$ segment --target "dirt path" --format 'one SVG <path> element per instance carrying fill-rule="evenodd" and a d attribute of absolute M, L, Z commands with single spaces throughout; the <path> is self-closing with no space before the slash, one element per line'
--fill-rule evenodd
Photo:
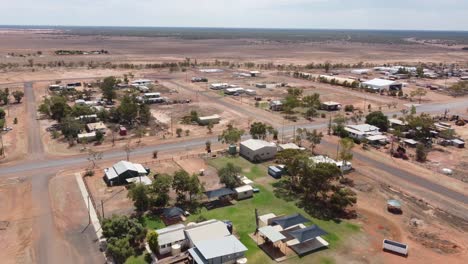
<path fill-rule="evenodd" d="M 27 110 L 27 120 L 28 128 L 27 126 L 28 136 L 27 134 L 28 140 L 28 159 L 36 159 L 41 158 L 44 154 L 44 149 L 40 135 L 40 128 L 39 123 L 37 119 L 37 108 L 36 103 L 33 86 L 33 82 L 25 82 L 24 85 L 24 90 L 26 102 Z"/>

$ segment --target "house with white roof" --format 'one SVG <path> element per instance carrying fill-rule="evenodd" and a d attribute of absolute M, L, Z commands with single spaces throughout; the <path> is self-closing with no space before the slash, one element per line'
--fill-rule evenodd
<path fill-rule="evenodd" d="M 180 245 L 182 249 L 187 246 L 188 242 L 184 232 L 185 228 L 185 224 L 176 224 L 155 231 L 158 233 L 158 253 L 162 255 L 166 254 L 171 253 L 171 248 L 175 245 Z"/>
<path fill-rule="evenodd" d="M 138 177 L 143 177 L 148 175 L 148 171 L 140 164 L 134 163 L 127 161 L 121 161 L 108 168 L 104 169 L 104 180 L 107 184 L 111 186 L 121 184 L 126 184 L 132 181 L 127 179 Z"/>
<path fill-rule="evenodd" d="M 378 92 L 380 92 L 384 90 L 391 91 L 398 91 L 402 90 L 403 86 L 402 84 L 394 81 L 384 79 L 376 78 L 362 83 L 362 86 L 368 89 Z"/>
<path fill-rule="evenodd" d="M 358 139 L 362 139 L 373 135 L 379 135 L 383 134 L 381 133 L 379 128 L 375 126 L 367 124 L 360 124 L 358 125 L 349 125 L 345 126 L 345 129 L 348 133 L 350 137 Z"/>
<path fill-rule="evenodd" d="M 131 85 L 135 87 L 144 86 L 150 85 L 153 84 L 153 81 L 146 79 L 137 79 L 139 80 L 135 80 L 131 82 Z"/>
<path fill-rule="evenodd" d="M 228 230 L 227 226 L 224 222 L 217 220 L 213 219 L 209 220 L 203 222 L 197 223 L 188 224 L 185 230 L 185 234 L 188 240 L 189 247 L 192 247 L 198 242 L 206 240 L 210 240 L 225 237 L 231 235 L 230 231 Z"/>
<path fill-rule="evenodd" d="M 192 264 L 193 263 L 198 264 L 206 264 L 210 263 L 215 264 L 229 264 L 239 262 L 240 259 L 245 259 L 245 253 L 247 249 L 235 236 L 231 235 L 219 238 L 201 241 L 196 242 L 193 248 L 189 249 L 189 253 L 193 260 Z"/>
<path fill-rule="evenodd" d="M 239 151 L 240 155 L 253 162 L 258 162 L 267 160 L 271 159 L 275 157 L 277 152 L 277 148 L 276 144 L 262 140 L 256 139 L 251 139 L 241 142 Z"/>

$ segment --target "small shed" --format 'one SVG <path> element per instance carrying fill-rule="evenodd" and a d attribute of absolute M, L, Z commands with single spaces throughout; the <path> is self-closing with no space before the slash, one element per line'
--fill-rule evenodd
<path fill-rule="evenodd" d="M 416 146 L 418 143 L 419 142 L 412 139 L 405 139 L 404 141 L 405 145 L 406 145 L 410 147 L 416 147 Z"/>
<path fill-rule="evenodd" d="M 269 166 L 268 169 L 268 174 L 274 178 L 279 179 L 283 175 L 284 171 L 284 167 L 276 166 Z"/>
<path fill-rule="evenodd" d="M 122 136 L 126 136 L 127 134 L 127 130 L 124 126 L 120 126 L 119 129 L 119 135 Z"/>
<path fill-rule="evenodd" d="M 401 205 L 400 201 L 392 199 L 387 201 L 387 210 L 392 213 L 398 214 L 402 214 Z"/>
<path fill-rule="evenodd" d="M 283 107 L 283 103 L 281 101 L 277 100 L 273 101 L 271 101 L 270 104 L 270 110 L 275 111 L 281 111 Z"/>
<path fill-rule="evenodd" d="M 332 101 L 322 102 L 321 107 L 322 109 L 328 111 L 336 111 L 340 109 L 341 108 L 341 104 L 337 102 Z"/>
<path fill-rule="evenodd" d="M 99 131 L 105 134 L 107 130 L 107 129 L 106 125 L 102 122 L 97 122 L 93 123 L 88 123 L 86 126 L 86 130 L 89 132 L 93 132 Z"/>
<path fill-rule="evenodd" d="M 465 146 L 465 142 L 459 139 L 453 139 L 452 142 L 453 145 L 458 148 L 464 148 Z"/>
<path fill-rule="evenodd" d="M 215 124 L 220 122 L 220 116 L 216 114 L 215 115 L 207 116 L 203 116 L 198 118 L 198 121 L 199 125 L 206 125 L 211 124 L 209 123 Z"/>
<path fill-rule="evenodd" d="M 245 186 L 238 187 L 234 189 L 234 190 L 236 194 L 237 200 L 240 200 L 249 198 L 253 197 L 253 190 L 252 186 L 248 185 L 243 185 Z"/>
<path fill-rule="evenodd" d="M 80 143 L 90 142 L 96 140 L 96 132 L 92 131 L 94 132 L 78 134 L 77 137 L 77 141 Z"/>

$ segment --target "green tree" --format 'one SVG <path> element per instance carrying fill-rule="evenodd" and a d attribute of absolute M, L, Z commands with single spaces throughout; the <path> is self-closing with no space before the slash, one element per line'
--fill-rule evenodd
<path fill-rule="evenodd" d="M 416 160 L 419 162 L 425 162 L 427 159 L 427 151 L 424 145 L 422 144 L 418 144 L 416 148 Z"/>
<path fill-rule="evenodd" d="M 194 174 L 190 177 L 189 182 L 189 186 L 188 190 L 189 198 L 190 202 L 192 202 L 194 198 L 195 198 L 202 194 L 203 190 L 203 187 L 198 177 L 198 175 Z"/>
<path fill-rule="evenodd" d="M 182 128 L 177 128 L 176 131 L 177 137 L 181 137 L 183 130 Z"/>
<path fill-rule="evenodd" d="M 427 93 L 427 91 L 423 88 L 420 87 L 418 88 L 417 89 L 410 92 L 410 96 L 413 97 L 418 97 L 419 99 L 419 104 L 420 104 L 422 100 L 422 96 L 423 98 Z"/>
<path fill-rule="evenodd" d="M 153 199 L 153 202 L 155 206 L 162 207 L 166 206 L 169 202 L 170 199 L 169 194 L 173 181 L 173 177 L 167 174 L 161 174 L 156 177 L 155 178 L 152 184 L 150 189 L 150 193 Z"/>
<path fill-rule="evenodd" d="M 222 142 L 224 144 L 228 144 L 233 145 L 240 141 L 241 137 L 244 133 L 244 130 L 239 129 L 234 127 L 232 124 L 228 124 L 226 129 L 222 132 L 222 134 L 218 136 L 218 141 Z"/>
<path fill-rule="evenodd" d="M 208 132 L 208 134 L 212 134 L 212 130 L 214 126 L 213 122 L 209 122 L 207 126 Z"/>
<path fill-rule="evenodd" d="M 24 92 L 22 91 L 16 90 L 18 91 L 14 91 L 12 94 L 15 99 L 16 102 L 19 103 L 20 103 L 22 99 L 24 96 Z"/>
<path fill-rule="evenodd" d="M 308 108 L 305 114 L 305 117 L 309 119 L 312 119 L 313 117 L 317 117 L 319 114 L 316 108 L 312 107 L 311 107 L 309 108 Z"/>
<path fill-rule="evenodd" d="M 314 94 L 306 96 L 305 95 L 302 99 L 302 102 L 305 107 L 319 109 L 321 105 L 320 96 L 320 94 L 316 93 L 314 93 Z"/>
<path fill-rule="evenodd" d="M 146 186 L 140 183 L 136 183 L 138 184 L 135 184 L 129 189 L 128 194 L 128 198 L 129 198 L 133 201 L 137 212 L 141 213 L 145 212 L 148 208 L 150 203 L 150 199 L 149 199 Z"/>
<path fill-rule="evenodd" d="M 0 108 L 0 119 L 4 119 L 6 115 L 6 113 L 4 109 L 2 108 Z"/>
<path fill-rule="evenodd" d="M 253 139 L 265 139 L 267 134 L 267 125 L 261 122 L 254 122 L 250 127 L 250 133 Z"/>
<path fill-rule="evenodd" d="M 110 77 L 106 77 L 100 84 L 100 88 L 102 92 L 104 98 L 105 98 L 109 101 L 113 101 L 116 97 L 117 96 L 114 88 L 117 83 L 117 81 L 115 77 L 113 76 L 108 76 Z"/>
<path fill-rule="evenodd" d="M 353 155 L 352 150 L 354 147 L 354 141 L 350 138 L 342 138 L 339 142 L 340 151 L 339 152 L 339 159 L 343 161 L 344 165 L 345 164 L 353 159 Z"/>
<path fill-rule="evenodd" d="M 74 118 L 70 116 L 67 116 L 62 120 L 61 125 L 61 131 L 64 136 L 68 139 L 73 138 L 77 138 L 77 136 L 83 128 L 84 126 L 83 124 Z"/>
<path fill-rule="evenodd" d="M 103 219 L 102 224 L 102 229 L 104 237 L 109 238 L 116 237 L 114 238 L 128 237 L 131 245 L 135 245 L 143 241 L 146 235 L 146 229 L 139 223 L 137 219 L 133 218 L 130 218 L 126 216 L 120 216 L 114 215 L 110 218 Z"/>
<path fill-rule="evenodd" d="M 381 129 L 379 130 L 385 131 L 389 130 L 388 129 L 389 124 L 388 117 L 380 111 L 374 111 L 376 112 L 372 112 L 366 116 L 366 123 L 377 127 Z"/>
<path fill-rule="evenodd" d="M 126 95 L 122 98 L 120 106 L 117 109 L 118 115 L 119 113 L 119 118 L 126 122 L 127 123 L 132 124 L 133 122 L 136 118 L 138 114 L 138 105 L 134 97 L 131 97 L 127 95 Z"/>
<path fill-rule="evenodd" d="M 107 250 L 108 252 L 112 257 L 115 263 L 120 264 L 125 263 L 126 259 L 136 254 L 134 249 L 130 244 L 129 239 L 128 237 L 125 237 L 121 238 L 112 238 L 108 239 L 107 246 Z"/>
<path fill-rule="evenodd" d="M 148 243 L 149 247 L 154 254 L 158 253 L 159 244 L 158 241 L 159 234 L 154 230 L 147 232 L 147 234 L 146 239 Z"/>
<path fill-rule="evenodd" d="M 421 65 L 419 66 L 418 66 L 416 70 L 416 74 L 418 78 L 423 78 L 424 76 L 424 69 L 422 65 Z"/>
<path fill-rule="evenodd" d="M 99 130 L 97 130 L 96 133 L 96 140 L 97 142 L 102 143 L 102 142 L 104 139 L 104 133 Z"/>
<path fill-rule="evenodd" d="M 182 170 L 179 170 L 174 173 L 172 187 L 176 192 L 179 200 L 181 200 L 185 201 L 186 197 L 186 193 L 188 193 L 190 189 L 190 183 L 191 185 L 190 176 L 186 171 Z"/>
<path fill-rule="evenodd" d="M 234 188 L 240 185 L 240 181 L 237 176 L 241 173 L 242 170 L 241 167 L 237 166 L 232 163 L 228 162 L 225 167 L 221 168 L 218 172 L 219 178 L 220 178 L 220 182 L 226 186 L 228 188 Z"/>
<path fill-rule="evenodd" d="M 152 114 L 151 114 L 149 106 L 145 104 L 140 105 L 139 118 L 141 124 L 146 126 L 149 125 L 150 122 L 152 118 Z"/>
<path fill-rule="evenodd" d="M 321 140 L 323 137 L 323 136 L 322 132 L 318 132 L 315 128 L 312 132 L 307 131 L 306 134 L 306 139 L 311 145 L 311 150 L 313 154 L 314 152 L 314 151 L 317 145 L 320 144 Z"/>
<path fill-rule="evenodd" d="M 59 96 L 53 96 L 50 98 L 46 98 L 39 108 L 39 111 L 55 120 L 59 121 L 60 122 L 62 118 L 70 114 L 71 110 L 70 106 L 67 103 L 67 101 L 65 97 Z"/>

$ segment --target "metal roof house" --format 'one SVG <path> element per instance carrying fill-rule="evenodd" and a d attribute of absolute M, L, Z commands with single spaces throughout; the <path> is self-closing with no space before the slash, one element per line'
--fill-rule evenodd
<path fill-rule="evenodd" d="M 346 162 L 346 163 L 343 167 L 344 162 L 342 161 L 336 161 L 326 156 L 320 155 L 312 157 L 309 158 L 316 164 L 320 163 L 324 163 L 335 164 L 340 170 L 344 171 L 348 171 L 352 169 L 352 165 L 351 162 Z"/>
<path fill-rule="evenodd" d="M 93 132 L 100 131 L 100 132 L 105 134 L 107 130 L 107 126 L 102 122 L 97 122 L 93 123 L 88 123 L 86 126 L 86 130 L 89 132 Z"/>
<path fill-rule="evenodd" d="M 213 264 L 236 263 L 237 260 L 244 258 L 247 249 L 234 235 L 229 235 L 229 236 L 213 239 L 195 242 L 194 248 L 189 249 L 189 253 L 192 258 L 192 263 L 201 264 Z"/>
<path fill-rule="evenodd" d="M 358 125 L 348 125 L 344 128 L 349 134 L 349 136 L 354 138 L 361 139 L 374 135 L 381 135 L 380 129 L 377 127 L 372 125 L 366 124 L 360 124 Z"/>
<path fill-rule="evenodd" d="M 104 180 L 107 184 L 111 186 L 120 184 L 124 184 L 128 183 L 127 179 L 142 176 L 146 176 L 149 172 L 140 164 L 134 163 L 126 161 L 120 161 L 111 167 L 104 170 L 105 175 L 104 176 Z"/>
<path fill-rule="evenodd" d="M 275 111 L 281 111 L 283 107 L 283 103 L 282 102 L 278 100 L 273 100 L 275 101 L 271 101 L 269 105 L 270 109 L 270 110 Z"/>
<path fill-rule="evenodd" d="M 155 231 L 158 233 L 158 253 L 162 255 L 167 254 L 171 252 L 171 246 L 178 244 L 182 247 L 185 247 L 187 244 L 187 240 L 184 232 L 185 228 L 185 224 L 175 224 L 177 225 L 172 225 L 165 228 L 159 229 Z"/>
<path fill-rule="evenodd" d="M 239 151 L 240 155 L 253 162 L 258 162 L 268 160 L 274 158 L 277 152 L 277 148 L 276 144 L 268 142 L 263 140 L 254 139 L 251 139 L 241 142 Z"/>

